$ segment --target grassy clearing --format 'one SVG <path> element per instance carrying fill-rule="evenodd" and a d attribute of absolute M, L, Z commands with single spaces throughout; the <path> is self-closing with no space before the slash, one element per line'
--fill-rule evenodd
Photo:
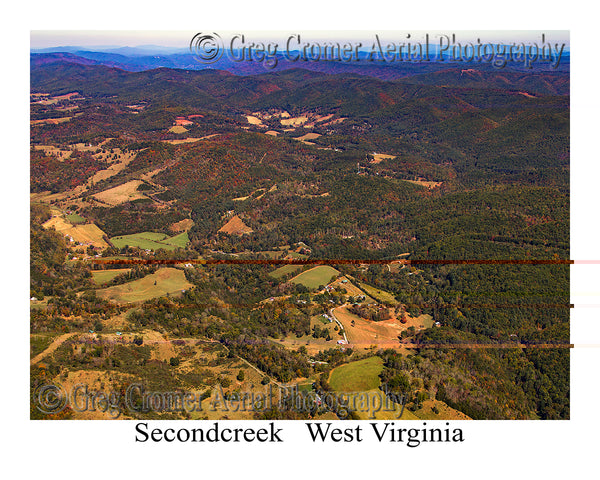
<path fill-rule="evenodd" d="M 394 295 L 388 292 L 371 286 L 364 283 L 358 283 L 359 287 L 366 293 L 373 298 L 382 303 L 393 305 L 398 305 L 399 303 L 394 296 Z"/>
<path fill-rule="evenodd" d="M 114 187 L 93 195 L 94 198 L 106 204 L 114 206 L 126 202 L 148 197 L 137 191 L 137 189 L 142 182 L 141 180 L 133 180 L 124 184 Z"/>
<path fill-rule="evenodd" d="M 328 284 L 333 276 L 339 275 L 339 271 L 332 267 L 328 266 L 317 266 L 298 275 L 290 280 L 294 283 L 306 285 L 306 287 L 315 289 L 322 285 Z"/>
<path fill-rule="evenodd" d="M 419 316 L 418 315 L 417 319 L 424 327 L 425 328 L 432 328 L 434 324 L 434 321 L 432 316 L 428 314 L 423 314 Z"/>
<path fill-rule="evenodd" d="M 248 226 L 236 215 L 217 231 L 219 232 L 234 235 L 241 235 L 248 234 L 254 231 Z"/>
<path fill-rule="evenodd" d="M 57 335 L 53 333 L 51 334 L 38 334 L 30 335 L 30 358 L 34 358 L 34 357 L 42 352 L 47 349 Z"/>
<path fill-rule="evenodd" d="M 364 392 L 378 388 L 380 384 L 379 375 L 383 368 L 383 360 L 379 357 L 369 357 L 369 358 L 353 362 L 337 367 L 331 371 L 329 379 L 329 384 L 335 391 L 342 392 Z"/>
<path fill-rule="evenodd" d="M 104 240 L 105 233 L 95 224 L 74 225 L 61 216 L 54 216 L 43 224 L 43 227 L 48 229 L 53 228 L 59 233 L 63 235 L 68 235 L 76 242 L 83 244 L 90 244 L 99 248 L 105 248 L 109 246 Z"/>
<path fill-rule="evenodd" d="M 186 279 L 183 271 L 175 268 L 161 268 L 154 273 L 137 280 L 124 284 L 97 290 L 97 295 L 102 298 L 122 303 L 140 302 L 167 295 L 174 295 L 193 286 Z"/>
<path fill-rule="evenodd" d="M 302 254 L 295 252 L 292 251 L 288 252 L 287 256 L 292 258 L 295 259 L 307 259 L 308 257 L 308 255 Z"/>
<path fill-rule="evenodd" d="M 194 224 L 193 220 L 189 219 L 185 219 L 171 225 L 169 229 L 175 233 L 178 233 L 188 231 Z"/>
<path fill-rule="evenodd" d="M 114 256 L 110 256 L 102 257 L 102 260 L 124 260 L 139 259 L 136 257 L 132 257 L 125 255 L 112 255 Z"/>
<path fill-rule="evenodd" d="M 429 189 L 432 189 L 441 185 L 442 185 L 443 182 L 438 182 L 422 180 L 404 180 L 404 181 L 418 185 L 425 187 Z"/>
<path fill-rule="evenodd" d="M 75 213 L 73 214 L 66 215 L 66 221 L 67 219 L 70 223 L 75 224 L 85 223 L 86 221 L 86 219 Z"/>
<path fill-rule="evenodd" d="M 270 251 L 264 250 L 266 251 L 260 251 L 255 253 L 261 254 L 265 256 L 270 259 L 277 259 L 281 258 L 283 252 L 282 251 L 274 250 L 268 250 Z"/>
<path fill-rule="evenodd" d="M 383 160 L 394 159 L 397 157 L 394 155 L 390 155 L 373 153 L 373 158 L 370 163 L 375 164 L 382 162 Z"/>
<path fill-rule="evenodd" d="M 279 279 L 289 274 L 295 273 L 296 272 L 301 269 L 302 269 L 302 265 L 285 265 L 283 266 L 278 268 L 269 274 L 270 276 L 274 278 Z"/>
<path fill-rule="evenodd" d="M 166 243 L 173 246 L 181 248 L 185 248 L 186 246 L 189 242 L 189 237 L 187 231 L 182 233 L 164 240 L 163 239 L 163 243 Z"/>
<path fill-rule="evenodd" d="M 390 401 L 386 403 L 385 394 L 379 389 L 380 383 L 379 375 L 383 368 L 383 360 L 379 357 L 369 357 L 369 358 L 353 362 L 337 367 L 330 372 L 329 384 L 335 391 L 340 392 L 351 393 L 347 397 L 348 404 L 355 409 L 359 417 L 363 419 L 392 420 L 396 419 L 411 420 L 420 420 L 417 416 L 406 409 L 402 410 L 402 406 Z"/>
<path fill-rule="evenodd" d="M 299 126 L 307 122 L 308 118 L 308 117 L 304 116 L 300 116 L 298 117 L 282 119 L 280 121 L 282 126 Z"/>
<path fill-rule="evenodd" d="M 128 272 L 132 269 L 128 268 L 120 269 L 101 270 L 93 271 L 91 272 L 93 281 L 98 285 L 102 285 L 109 282 L 119 275 Z"/>
<path fill-rule="evenodd" d="M 344 306 L 333 309 L 336 317 L 342 324 L 346 333 L 349 342 L 355 348 L 368 348 L 372 345 L 376 345 L 380 348 L 401 348 L 399 337 L 403 331 L 413 326 L 416 331 L 431 327 L 433 322 L 432 318 L 429 314 L 424 314 L 414 318 L 407 314 L 407 321 L 404 325 L 395 316 L 392 309 L 389 310 L 392 317 L 388 320 L 376 322 L 364 319 L 348 311 Z"/>
<path fill-rule="evenodd" d="M 169 237 L 165 234 L 152 232 L 143 232 L 141 233 L 114 237 L 110 239 L 112 244 L 118 248 L 122 248 L 126 246 L 142 248 L 142 249 L 155 250 L 162 248 L 166 250 L 173 250 L 179 247 L 184 248 L 189 242 L 189 238 L 187 232 L 182 233 L 173 237 Z"/>
<path fill-rule="evenodd" d="M 252 116 L 246 116 L 246 118 L 249 124 L 256 125 L 260 125 L 262 124 L 262 120 L 256 117 Z"/>
<path fill-rule="evenodd" d="M 313 140 L 318 138 L 322 135 L 321 134 L 315 133 L 308 133 L 300 137 L 297 137 L 296 140 L 303 141 L 309 140 Z"/>

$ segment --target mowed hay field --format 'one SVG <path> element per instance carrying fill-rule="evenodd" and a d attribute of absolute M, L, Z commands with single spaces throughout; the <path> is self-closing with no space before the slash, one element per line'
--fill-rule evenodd
<path fill-rule="evenodd" d="M 256 117 L 252 116 L 246 116 L 246 118 L 249 124 L 256 125 L 260 125 L 262 124 L 262 120 Z"/>
<path fill-rule="evenodd" d="M 143 194 L 137 191 L 138 186 L 143 182 L 140 180 L 133 180 L 124 184 L 114 187 L 93 195 L 93 198 L 110 205 L 117 205 L 126 202 L 146 197 Z"/>
<path fill-rule="evenodd" d="M 301 269 L 303 267 L 300 265 L 285 265 L 283 266 L 278 268 L 269 274 L 269 276 L 278 279 L 290 274 L 294 273 Z"/>
<path fill-rule="evenodd" d="M 290 280 L 296 284 L 302 284 L 309 288 L 315 289 L 322 285 L 327 285 L 333 276 L 337 276 L 340 272 L 334 268 L 329 266 L 317 266 L 300 274 Z"/>
<path fill-rule="evenodd" d="M 299 126 L 307 122 L 309 117 L 305 116 L 300 116 L 298 117 L 288 118 L 280 120 L 281 125 L 286 126 Z"/>
<path fill-rule="evenodd" d="M 376 356 L 342 365 L 332 370 L 329 377 L 329 384 L 335 391 L 350 394 L 345 397 L 351 410 L 355 410 L 361 419 L 391 420 L 395 419 L 410 420 L 420 420 L 417 416 L 407 409 L 403 409 L 401 405 L 386 399 L 385 393 L 379 389 L 380 385 L 379 375 L 383 368 L 383 360 Z"/>
<path fill-rule="evenodd" d="M 169 267 L 159 269 L 154 273 L 137 280 L 123 284 L 101 289 L 96 292 L 99 297 L 119 303 L 125 303 L 140 302 L 170 294 L 170 295 L 179 294 L 183 290 L 189 289 L 193 285 L 186 280 L 184 272 L 178 269 Z"/>
<path fill-rule="evenodd" d="M 349 343 L 353 346 L 357 347 L 368 348 L 372 345 L 376 345 L 385 348 L 396 348 L 400 347 L 399 334 L 410 326 L 408 323 L 403 325 L 399 320 L 394 319 L 376 322 L 364 319 L 350 312 L 344 307 L 337 307 L 334 311 L 335 316 L 342 324 L 346 333 Z"/>
<path fill-rule="evenodd" d="M 418 185 L 426 187 L 430 189 L 440 186 L 444 182 L 438 182 L 423 180 L 404 180 L 404 181 Z"/>
<path fill-rule="evenodd" d="M 242 221 L 239 216 L 235 215 L 222 227 L 217 232 L 225 233 L 233 235 L 241 235 L 248 234 L 254 231 Z"/>
<path fill-rule="evenodd" d="M 395 155 L 377 154 L 373 154 L 373 159 L 370 163 L 374 164 L 378 164 L 384 160 L 393 159 L 397 158 L 396 157 Z"/>
<path fill-rule="evenodd" d="M 187 231 L 194 225 L 194 221 L 190 219 L 185 219 L 171 225 L 169 228 L 172 232 L 178 233 L 182 232 Z"/>
<path fill-rule="evenodd" d="M 116 277 L 121 274 L 129 272 L 132 269 L 128 268 L 122 269 L 98 270 L 91 272 L 92 278 L 94 282 L 98 285 L 102 285 L 109 282 Z"/>
<path fill-rule="evenodd" d="M 412 327 L 417 331 L 432 327 L 433 323 L 432 317 L 426 313 L 416 317 L 407 316 L 407 321 L 404 325 L 395 316 L 392 310 L 390 310 L 392 317 L 388 320 L 378 322 L 364 319 L 348 311 L 346 307 L 342 306 L 334 309 L 335 316 L 342 324 L 346 333 L 349 343 L 355 347 L 368 348 L 373 345 L 383 348 L 402 348 L 399 337 L 402 331 Z"/>
<path fill-rule="evenodd" d="M 364 319 L 348 311 L 346 307 L 342 306 L 334 309 L 335 316 L 342 324 L 346 333 L 349 343 L 355 347 L 368 348 L 373 345 L 383 348 L 402 348 L 399 337 L 401 332 L 413 326 L 417 331 L 433 327 L 433 320 L 431 316 L 427 314 L 423 314 L 417 317 L 412 317 L 407 314 L 407 322 L 403 325 L 398 318 L 396 318 L 391 309 L 392 319 L 377 322 Z"/>
<path fill-rule="evenodd" d="M 383 362 L 381 358 L 376 356 L 361 360 L 355 361 L 335 368 L 331 371 L 329 379 L 329 384 L 335 391 L 342 392 L 362 392 L 374 389 L 379 387 L 380 383 L 379 375 L 383 368 Z"/>
<path fill-rule="evenodd" d="M 313 140 L 318 138 L 322 135 L 321 134 L 315 133 L 308 133 L 300 137 L 296 138 L 296 140 L 303 141 L 309 140 Z"/>
<path fill-rule="evenodd" d="M 47 229 L 53 228 L 59 233 L 63 235 L 70 235 L 74 241 L 83 244 L 89 244 L 99 248 L 105 248 L 109 246 L 107 242 L 104 239 L 105 233 L 97 225 L 93 224 L 73 225 L 61 216 L 54 216 L 43 224 L 43 227 Z"/>
<path fill-rule="evenodd" d="M 167 132 L 179 134 L 188 132 L 189 130 L 184 127 L 180 125 L 178 125 L 171 127 Z"/>
<path fill-rule="evenodd" d="M 66 220 L 73 224 L 77 224 L 84 223 L 86 222 L 85 218 L 82 217 L 76 213 L 72 213 L 74 214 L 69 214 L 65 216 Z"/>
<path fill-rule="evenodd" d="M 179 247 L 184 248 L 189 242 L 187 231 L 175 236 L 170 237 L 163 233 L 147 232 L 141 232 L 143 233 L 113 237 L 110 239 L 112 244 L 118 248 L 122 248 L 126 246 L 137 247 L 142 249 L 155 250 L 162 248 L 169 251 Z"/>
<path fill-rule="evenodd" d="M 394 296 L 394 295 L 389 292 L 382 290 L 376 288 L 366 284 L 358 282 L 358 286 L 369 296 L 382 303 L 390 305 L 398 305 L 399 303 Z"/>

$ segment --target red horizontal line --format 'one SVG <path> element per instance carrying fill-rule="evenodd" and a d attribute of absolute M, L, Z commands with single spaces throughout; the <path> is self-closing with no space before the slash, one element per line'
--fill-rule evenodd
<path fill-rule="evenodd" d="M 527 348 L 533 349 L 537 348 L 541 349 L 560 348 L 564 349 L 579 348 L 600 348 L 600 344 L 585 344 L 557 343 L 532 343 L 528 344 L 518 343 L 498 343 L 494 344 L 474 343 L 458 343 L 454 344 L 426 343 L 377 342 L 377 343 L 362 342 L 358 343 L 350 342 L 346 344 L 341 344 L 345 347 L 369 347 L 373 345 L 379 348 L 391 347 L 418 348 L 457 348 L 492 349 L 496 348 L 500 349 Z M 158 344 L 171 344 L 179 339 L 169 339 L 167 340 L 144 340 L 144 343 L 149 345 Z M 222 345 L 221 342 L 202 339 L 194 339 L 194 341 L 199 341 Z M 79 337 L 73 341 L 79 343 L 87 343 Z M 128 343 L 124 337 L 119 337 L 123 343 Z M 109 338 L 111 334 L 103 334 L 104 339 Z M 136 332 L 129 332 L 124 335 L 132 336 Z M 180 339 L 185 341 L 187 345 L 186 339 Z"/>
<path fill-rule="evenodd" d="M 406 344 L 399 343 L 398 346 L 409 348 L 459 348 L 490 349 L 498 348 L 502 349 L 519 348 L 538 348 L 542 349 L 559 348 L 575 348 L 575 344 L 522 344 L 518 343 L 510 344 L 475 344 L 471 343 L 465 344 L 416 344 L 412 343 Z M 352 343 L 347 346 L 360 346 L 371 345 L 366 343 L 362 344 L 359 344 Z M 388 344 L 377 344 L 378 348 Z"/>
<path fill-rule="evenodd" d="M 401 306 L 409 308 L 413 307 L 422 308 L 456 308 L 460 309 L 483 308 L 526 308 L 543 309 L 547 308 L 568 309 L 575 308 L 575 304 L 561 303 L 541 303 L 533 304 L 529 303 L 525 304 L 503 303 L 475 304 L 426 304 L 402 303 Z M 255 303 L 227 303 L 221 304 L 214 303 L 212 304 L 205 303 L 184 304 L 180 303 L 176 304 L 181 307 L 210 308 L 253 308 L 258 306 L 272 303 L 277 301 L 276 299 L 271 302 L 267 300 Z M 292 307 L 297 307 L 301 304 L 294 302 L 277 302 L 277 306 Z M 336 308 L 332 303 L 323 303 L 307 302 L 307 305 L 313 305 L 325 306 L 329 308 Z M 385 302 L 379 302 L 380 304 L 387 305 L 391 307 L 396 306 Z"/>
<path fill-rule="evenodd" d="M 496 260 L 488 259 L 453 260 L 431 260 L 425 259 L 405 260 L 341 259 L 212 259 L 188 259 L 178 260 L 170 259 L 166 260 L 156 259 L 93 259 L 92 263 L 100 265 L 137 264 L 182 264 L 219 265 L 223 264 L 240 265 L 289 265 L 332 265 L 355 264 L 380 264 L 385 265 L 394 263 L 408 265 L 462 265 L 477 264 L 506 265 L 568 265 L 578 263 L 591 263 L 595 261 L 580 261 L 560 259 L 556 260 L 544 259 L 535 260 L 523 259 L 500 259 Z"/>

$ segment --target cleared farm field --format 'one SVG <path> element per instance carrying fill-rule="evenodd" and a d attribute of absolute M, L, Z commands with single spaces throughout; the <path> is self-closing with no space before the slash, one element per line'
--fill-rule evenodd
<path fill-rule="evenodd" d="M 170 225 L 170 230 L 176 233 L 187 231 L 191 228 L 194 224 L 193 220 L 189 219 L 185 219 Z"/>
<path fill-rule="evenodd" d="M 296 252 L 290 251 L 289 253 L 288 251 L 287 257 L 289 257 L 293 259 L 307 259 L 308 257 L 308 255 L 302 254 Z"/>
<path fill-rule="evenodd" d="M 372 344 L 382 348 L 400 348 L 401 344 L 399 340 L 399 335 L 410 327 L 414 327 L 416 331 L 431 327 L 433 321 L 431 315 L 425 314 L 416 317 L 406 316 L 407 321 L 404 325 L 393 313 L 393 309 L 389 309 L 393 316 L 388 320 L 376 322 L 362 318 L 348 311 L 347 307 L 342 306 L 334 309 L 335 316 L 342 324 L 346 333 L 349 343 L 354 347 L 369 348 Z"/>
<path fill-rule="evenodd" d="M 73 224 L 77 224 L 84 223 L 86 222 L 85 218 L 84 218 L 77 214 L 70 214 L 66 215 L 66 220 Z"/>
<path fill-rule="evenodd" d="M 331 387 L 338 392 L 350 393 L 347 397 L 347 401 L 350 408 L 355 410 L 359 418 L 366 419 L 391 420 L 395 419 L 412 420 L 420 420 L 417 416 L 407 409 L 403 409 L 401 405 L 390 400 L 386 402 L 385 393 L 379 389 L 381 383 L 379 376 L 383 368 L 383 360 L 376 356 L 353 362 L 337 367 L 330 372 L 329 383 Z"/>
<path fill-rule="evenodd" d="M 112 244 L 118 248 L 122 248 L 126 246 L 142 248 L 142 249 L 155 250 L 162 248 L 169 251 L 179 247 L 184 248 L 189 241 L 189 238 L 187 232 L 171 237 L 163 233 L 149 232 L 143 232 L 141 233 L 114 237 L 110 239 Z"/>
<path fill-rule="evenodd" d="M 399 303 L 394 296 L 394 295 L 389 292 L 376 288 L 364 283 L 359 282 L 358 285 L 361 289 L 371 297 L 380 302 L 392 305 L 398 305 Z"/>
<path fill-rule="evenodd" d="M 377 356 L 353 362 L 337 367 L 331 371 L 329 379 L 329 384 L 335 391 L 342 392 L 363 392 L 378 388 L 380 384 L 380 380 L 379 375 L 383 368 L 383 362 L 381 358 Z"/>
<path fill-rule="evenodd" d="M 142 182 L 141 180 L 133 180 L 124 184 L 114 187 L 93 195 L 93 198 L 110 205 L 117 205 L 125 202 L 147 197 L 137 191 L 137 189 Z"/>
<path fill-rule="evenodd" d="M 270 259 L 277 259 L 281 257 L 283 252 L 282 251 L 274 250 L 266 250 L 264 251 L 255 252 L 262 255 L 263 255 Z"/>
<path fill-rule="evenodd" d="M 298 117 L 288 118 L 280 120 L 282 126 L 299 126 L 307 122 L 308 118 L 308 117 L 304 116 L 300 116 Z"/>
<path fill-rule="evenodd" d="M 340 272 L 334 268 L 329 266 L 317 266 L 298 275 L 290 280 L 294 283 L 305 285 L 306 287 L 315 289 L 322 285 L 328 284 L 333 276 L 337 276 Z"/>
<path fill-rule="evenodd" d="M 217 232 L 226 233 L 232 235 L 241 235 L 248 234 L 254 231 L 242 221 L 239 216 L 235 215 L 222 227 Z"/>
<path fill-rule="evenodd" d="M 444 182 L 438 182 L 422 180 L 404 180 L 404 181 L 418 185 L 426 187 L 430 189 L 440 186 Z"/>
<path fill-rule="evenodd" d="M 246 118 L 249 124 L 256 125 L 261 125 L 262 123 L 261 119 L 258 118 L 253 116 L 246 116 Z"/>
<path fill-rule="evenodd" d="M 194 286 L 186 280 L 185 275 L 183 271 L 175 268 L 161 268 L 154 273 L 137 280 L 124 284 L 101 289 L 96 292 L 98 296 L 107 300 L 112 300 L 118 303 L 124 303 L 141 302 L 169 294 L 174 295 Z"/>
<path fill-rule="evenodd" d="M 185 247 L 189 242 L 189 237 L 187 232 L 184 232 L 180 234 L 163 240 L 163 242 L 176 247 L 185 248 Z"/>
<path fill-rule="evenodd" d="M 307 140 L 313 140 L 318 138 L 322 135 L 321 134 L 315 133 L 308 133 L 300 137 L 296 138 L 296 140 L 304 141 Z"/>
<path fill-rule="evenodd" d="M 104 239 L 105 234 L 96 224 L 73 225 L 60 215 L 53 217 L 43 224 L 43 227 L 48 229 L 53 228 L 59 233 L 70 236 L 74 241 L 83 244 L 89 244 L 99 248 L 105 248 L 109 246 Z"/>
<path fill-rule="evenodd" d="M 57 335 L 54 333 L 45 333 L 43 334 L 34 334 L 30 335 L 30 358 L 33 358 L 48 348 L 53 341 Z"/>
<path fill-rule="evenodd" d="M 397 157 L 394 155 L 378 154 L 374 153 L 373 156 L 373 161 L 372 159 L 370 163 L 375 164 L 382 162 L 383 160 L 394 159 Z"/>
<path fill-rule="evenodd" d="M 294 273 L 303 268 L 302 267 L 301 265 L 285 265 L 283 266 L 278 268 L 269 274 L 272 277 L 278 279 L 290 274 Z"/>
<path fill-rule="evenodd" d="M 102 285 L 109 282 L 119 275 L 128 272 L 132 269 L 126 268 L 124 269 L 119 269 L 101 270 L 93 271 L 91 272 L 93 281 L 98 285 Z"/>

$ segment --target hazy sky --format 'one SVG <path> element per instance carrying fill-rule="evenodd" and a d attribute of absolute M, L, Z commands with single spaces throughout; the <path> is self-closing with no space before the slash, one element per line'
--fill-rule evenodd
<path fill-rule="evenodd" d="M 530 31 L 517 30 L 513 31 L 482 30 L 476 31 L 445 30 L 417 31 L 405 30 L 335 31 L 331 32 L 295 29 L 284 31 L 254 31 L 250 30 L 228 31 L 215 30 L 225 42 L 235 34 L 244 34 L 249 41 L 273 41 L 283 44 L 290 35 L 299 33 L 304 41 L 332 40 L 372 42 L 376 33 L 382 40 L 398 42 L 406 40 L 406 36 L 410 33 L 412 41 L 424 41 L 425 33 L 429 33 L 431 43 L 438 43 L 440 34 L 450 36 L 455 33 L 457 42 L 476 42 L 478 37 L 482 43 L 493 43 L 532 42 L 541 43 L 541 35 L 545 32 L 546 42 L 565 44 L 569 45 L 569 32 L 548 30 Z M 187 48 L 192 38 L 199 31 L 123 31 L 113 30 L 91 31 L 37 30 L 30 33 L 31 48 L 40 48 L 64 46 L 127 46 L 152 45 Z"/>

